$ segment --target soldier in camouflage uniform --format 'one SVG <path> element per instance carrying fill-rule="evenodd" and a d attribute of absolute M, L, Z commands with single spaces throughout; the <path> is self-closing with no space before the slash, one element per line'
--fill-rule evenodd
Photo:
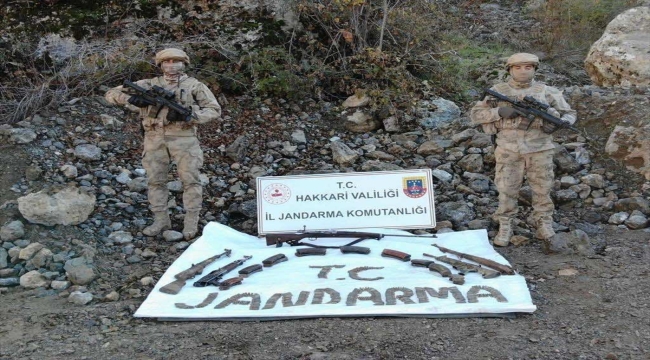
<path fill-rule="evenodd" d="M 181 119 L 178 113 L 163 106 L 148 103 L 142 96 L 126 94 L 122 86 L 110 89 L 105 96 L 108 102 L 125 106 L 140 113 L 144 130 L 144 147 L 142 163 L 148 175 L 148 198 L 154 217 L 154 223 L 142 230 L 146 236 L 154 236 L 172 227 L 168 211 L 168 199 L 167 178 L 171 160 L 176 163 L 178 173 L 183 185 L 183 203 L 185 210 L 184 227 L 182 232 L 186 240 L 193 238 L 198 232 L 199 213 L 202 206 L 202 187 L 199 176 L 203 161 L 203 153 L 198 142 L 196 125 L 206 123 L 221 117 L 221 108 L 215 97 L 208 87 L 196 79 L 188 76 L 184 72 L 185 68 L 190 62 L 186 53 L 180 49 L 168 48 L 157 53 L 155 57 L 156 66 L 161 68 L 163 75 L 155 78 L 142 80 L 135 82 L 141 87 L 149 89 L 156 85 L 174 93 L 176 102 L 187 108 L 191 108 L 194 118 L 188 122 Z"/>
<path fill-rule="evenodd" d="M 496 134 L 496 143 L 495 156 L 496 162 L 495 183 L 499 192 L 499 206 L 493 217 L 499 222 L 499 232 L 492 242 L 498 246 L 507 246 L 513 233 L 513 219 L 518 213 L 518 196 L 525 174 L 532 191 L 532 215 L 537 227 L 535 236 L 546 242 L 555 235 L 552 217 L 554 206 L 550 194 L 554 180 L 553 163 L 554 145 L 550 134 L 554 129 L 553 125 L 545 123 L 539 117 L 531 121 L 519 115 L 509 103 L 496 100 L 489 95 L 483 100 L 478 102 L 471 110 L 470 116 L 473 124 L 481 125 L 484 131 L 489 134 Z M 507 58 L 506 67 L 510 74 L 509 82 L 494 85 L 491 89 L 512 99 L 520 100 L 529 95 L 541 102 L 550 105 L 547 112 L 571 124 L 576 122 L 576 112 L 572 110 L 558 89 L 532 80 L 539 64 L 538 56 L 526 53 L 517 53 Z"/>

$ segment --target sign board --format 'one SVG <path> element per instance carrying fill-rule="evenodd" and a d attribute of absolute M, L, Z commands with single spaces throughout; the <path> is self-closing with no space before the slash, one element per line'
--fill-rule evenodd
<path fill-rule="evenodd" d="M 414 229 L 435 227 L 435 213 L 431 169 L 413 170 L 344 173 L 257 178 L 258 234 L 286 232 L 346 229 L 353 229 L 374 227 Z"/>

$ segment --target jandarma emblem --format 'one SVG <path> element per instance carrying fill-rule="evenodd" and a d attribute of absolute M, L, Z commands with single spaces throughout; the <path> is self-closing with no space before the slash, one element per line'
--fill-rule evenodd
<path fill-rule="evenodd" d="M 289 187 L 283 184 L 277 183 L 273 183 L 264 188 L 263 197 L 265 201 L 271 204 L 277 205 L 285 203 L 291 198 L 291 191 Z"/>
<path fill-rule="evenodd" d="M 407 177 L 403 179 L 403 190 L 406 196 L 413 198 L 418 198 L 423 196 L 427 193 L 426 182 L 425 177 Z"/>

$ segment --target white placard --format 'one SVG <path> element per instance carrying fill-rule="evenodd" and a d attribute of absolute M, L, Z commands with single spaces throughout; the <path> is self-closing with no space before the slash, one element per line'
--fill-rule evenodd
<path fill-rule="evenodd" d="M 435 227 L 435 211 L 431 169 L 414 170 L 366 172 L 290 176 L 257 178 L 258 234 L 264 234 L 286 232 L 295 232 L 301 230 L 324 230 L 353 229 L 373 227 L 410 229 Z"/>
<path fill-rule="evenodd" d="M 464 284 L 458 285 L 426 268 L 412 266 L 409 262 L 380 256 L 382 250 L 388 248 L 408 253 L 415 259 L 427 259 L 423 253 L 439 256 L 445 255 L 430 244 L 436 244 L 458 251 L 490 259 L 508 265 L 507 261 L 489 244 L 486 230 L 472 230 L 439 234 L 437 238 L 399 237 L 410 233 L 402 230 L 373 228 L 362 230 L 387 234 L 380 240 L 366 240 L 356 245 L 370 248 L 370 254 L 343 254 L 337 249 L 328 249 L 325 256 L 295 256 L 297 247 L 283 246 L 278 248 L 265 245 L 265 239 L 241 233 L 221 224 L 212 222 L 205 226 L 203 234 L 170 266 L 135 313 L 135 317 L 150 317 L 168 320 L 269 320 L 297 318 L 363 316 L 439 317 L 468 316 L 496 316 L 503 314 L 535 312 L 536 307 L 533 303 L 524 277 L 518 274 L 485 279 L 478 273 L 466 273 Z M 235 277 L 240 269 L 256 264 L 280 252 L 289 259 L 243 279 L 243 283 L 226 290 L 214 286 L 196 287 L 191 286 L 201 275 L 189 280 L 176 296 L 160 292 L 161 287 L 175 280 L 174 275 L 211 256 L 222 253 L 225 249 L 232 249 L 231 257 L 223 257 L 204 269 L 203 275 L 245 256 L 253 257 L 223 278 Z M 353 239 L 316 239 L 313 244 L 326 245 L 342 245 Z M 447 265 L 454 274 L 458 272 Z"/>

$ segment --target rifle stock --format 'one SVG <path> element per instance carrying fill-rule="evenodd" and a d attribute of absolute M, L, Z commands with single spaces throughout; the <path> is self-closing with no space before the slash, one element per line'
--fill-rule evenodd
<path fill-rule="evenodd" d="M 174 295 L 178 294 L 185 285 L 186 281 L 202 273 L 205 268 L 213 262 L 220 258 L 224 256 L 230 256 L 232 250 L 228 249 L 224 249 L 223 253 L 215 255 L 209 258 L 204 260 L 197 264 L 194 264 L 189 268 L 175 275 L 176 280 L 162 287 L 161 287 L 159 291 L 167 294 Z"/>
<path fill-rule="evenodd" d="M 448 253 L 456 256 L 460 258 L 469 260 L 498 271 L 503 274 L 508 275 L 514 275 L 515 273 L 514 269 L 509 266 L 502 264 L 492 260 L 477 256 L 464 253 L 449 249 L 445 247 L 435 244 L 431 245 L 437 247 L 440 251 L 444 253 Z"/>

